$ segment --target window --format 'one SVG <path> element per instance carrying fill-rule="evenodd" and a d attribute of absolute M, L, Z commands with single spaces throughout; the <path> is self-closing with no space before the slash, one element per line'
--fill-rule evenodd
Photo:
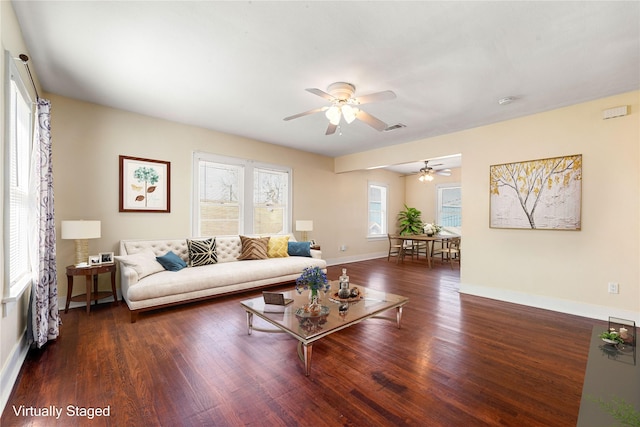
<path fill-rule="evenodd" d="M 285 167 L 258 163 L 248 160 L 232 158 L 203 153 L 194 153 L 194 194 L 199 196 L 194 199 L 192 232 L 194 236 L 206 236 L 248 234 L 285 234 L 290 232 L 291 205 L 290 200 L 291 170 Z"/>
<path fill-rule="evenodd" d="M 24 289 L 30 280 L 29 241 L 29 173 L 32 138 L 32 127 L 33 109 L 31 101 L 11 56 L 7 52 L 5 59 L 8 66 L 7 74 L 9 77 L 6 90 L 7 101 L 6 115 L 7 133 L 5 163 L 5 237 L 5 253 L 8 258 L 4 263 L 8 266 L 8 281 L 11 287 L 5 290 L 5 296 L 16 293 L 10 288 Z"/>
<path fill-rule="evenodd" d="M 388 188 L 385 184 L 371 183 L 371 181 L 368 185 L 368 237 L 386 237 L 388 231 L 387 206 L 387 198 Z"/>
<path fill-rule="evenodd" d="M 436 223 L 446 228 L 457 228 L 461 227 L 461 188 L 460 184 L 443 184 L 437 186 L 437 218 Z"/>

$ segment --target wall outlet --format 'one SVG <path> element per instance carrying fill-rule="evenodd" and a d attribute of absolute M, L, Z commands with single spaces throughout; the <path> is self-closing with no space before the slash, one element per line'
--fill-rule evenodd
<path fill-rule="evenodd" d="M 345 251 L 347 250 L 347 246 L 345 245 L 341 245 L 339 248 L 340 251 Z"/>
<path fill-rule="evenodd" d="M 608 293 L 613 294 L 618 294 L 619 292 L 619 284 L 615 282 L 609 282 L 608 285 Z"/>

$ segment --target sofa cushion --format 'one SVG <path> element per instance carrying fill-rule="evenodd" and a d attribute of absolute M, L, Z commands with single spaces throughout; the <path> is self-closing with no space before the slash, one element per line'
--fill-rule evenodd
<path fill-rule="evenodd" d="M 157 261 L 154 253 L 150 250 L 145 250 L 131 255 L 115 256 L 114 258 L 126 266 L 134 269 L 138 275 L 138 279 L 141 279 L 149 275 L 159 272 L 164 271 L 164 267 Z"/>
<path fill-rule="evenodd" d="M 208 239 L 187 239 L 187 243 L 189 255 L 189 266 L 193 267 L 213 264 L 217 263 L 216 244 L 216 238 L 210 238 Z"/>
<path fill-rule="evenodd" d="M 270 237 L 265 237 L 253 238 L 241 235 L 240 237 L 242 245 L 242 250 L 238 260 L 253 260 L 266 259 L 268 258 L 267 251 L 268 244 Z"/>
<path fill-rule="evenodd" d="M 298 256 L 311 257 L 310 248 L 310 242 L 288 242 L 288 254 L 291 256 Z"/>
<path fill-rule="evenodd" d="M 267 247 L 267 254 L 269 258 L 288 257 L 288 247 L 289 235 L 283 236 L 270 236 Z"/>
<path fill-rule="evenodd" d="M 187 263 L 178 256 L 178 255 L 171 251 L 169 251 L 164 255 L 156 258 L 157 261 L 163 266 L 165 270 L 174 271 L 178 271 L 183 268 L 187 267 Z"/>

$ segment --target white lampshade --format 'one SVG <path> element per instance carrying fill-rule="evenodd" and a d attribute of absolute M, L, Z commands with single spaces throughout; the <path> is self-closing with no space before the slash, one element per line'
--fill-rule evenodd
<path fill-rule="evenodd" d="M 61 224 L 62 229 L 61 234 L 61 239 L 82 239 L 101 238 L 101 222 L 92 220 L 70 220 L 68 221 L 62 221 Z"/>
<path fill-rule="evenodd" d="M 296 223 L 296 230 L 299 231 L 313 231 L 313 221 L 311 220 L 297 220 Z"/>
<path fill-rule="evenodd" d="M 307 236 L 307 232 L 309 231 L 313 231 L 313 221 L 311 220 L 297 220 L 296 223 L 296 230 L 302 232 L 302 238 L 303 242 L 308 240 Z"/>
<path fill-rule="evenodd" d="M 88 239 L 97 238 L 101 237 L 101 221 L 70 220 L 72 221 L 61 221 L 61 239 L 71 239 L 75 240 L 76 251 L 75 256 L 76 264 L 86 263 L 88 260 Z"/>

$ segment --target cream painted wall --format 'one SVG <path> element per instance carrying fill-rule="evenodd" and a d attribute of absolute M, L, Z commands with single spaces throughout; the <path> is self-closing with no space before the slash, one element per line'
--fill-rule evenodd
<path fill-rule="evenodd" d="M 639 249 L 640 235 L 639 196 L 640 92 L 635 91 L 517 119 L 392 147 L 336 158 L 336 171 L 343 172 L 375 166 L 390 162 L 401 163 L 462 152 L 463 165 L 461 172 L 464 234 L 461 291 L 478 295 L 602 319 L 615 315 L 640 322 L 640 304 Z M 510 230 L 489 228 L 489 166 L 495 164 L 559 156 L 573 154 L 583 154 L 582 231 Z M 602 121 L 602 110 L 620 105 L 629 105 L 630 115 Z M 607 282 L 619 282 L 621 292 L 615 296 L 607 293 Z"/>
<path fill-rule="evenodd" d="M 339 174 L 333 172 L 333 159 L 326 157 L 195 127 L 175 123 L 83 102 L 51 94 L 45 94 L 52 101 L 52 126 L 56 221 L 58 228 L 61 220 L 78 219 L 101 220 L 103 237 L 89 241 L 89 252 L 118 251 L 118 240 L 141 238 L 181 238 L 190 236 L 192 152 L 199 151 L 250 159 L 293 167 L 293 219 L 310 219 L 314 221 L 314 230 L 308 234 L 321 244 L 324 257 L 333 264 L 387 254 L 388 240 L 366 240 L 367 182 L 373 180 L 389 184 L 391 196 L 390 211 L 395 213 L 402 206 L 404 195 L 404 180 L 396 175 L 383 170 L 354 172 Z M 118 155 L 171 161 L 171 213 L 118 213 Z M 74 241 L 61 240 L 58 232 L 58 283 L 66 283 L 65 267 L 74 261 Z M 108 277 L 104 275 L 100 277 L 101 288 L 108 288 Z M 62 297 L 66 296 L 66 287 L 61 286 L 58 293 Z M 346 252 L 338 252 L 339 245 L 347 245 Z"/>

